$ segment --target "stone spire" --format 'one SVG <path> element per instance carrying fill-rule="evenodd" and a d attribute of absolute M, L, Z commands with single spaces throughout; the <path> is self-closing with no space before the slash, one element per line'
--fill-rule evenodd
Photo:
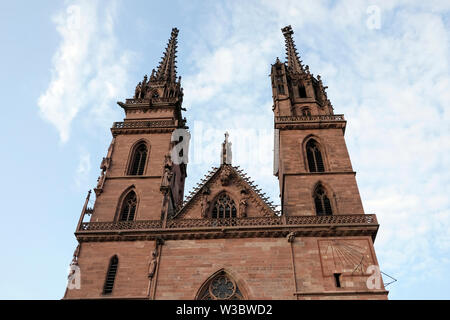
<path fill-rule="evenodd" d="M 156 74 L 153 73 L 151 76 L 155 78 L 150 80 L 175 82 L 177 77 L 176 74 L 176 63 L 177 41 L 177 37 L 179 30 L 176 28 L 172 28 L 171 36 L 169 40 L 163 57 L 156 71 Z"/>
<path fill-rule="evenodd" d="M 228 141 L 229 134 L 227 133 L 229 132 L 225 132 L 225 139 L 223 143 L 222 142 L 221 161 L 221 165 L 227 164 L 231 165 L 232 163 L 232 154 L 231 147 L 232 143 Z"/>
<path fill-rule="evenodd" d="M 286 59 L 288 64 L 288 68 L 293 72 L 298 73 L 304 73 L 305 71 L 303 67 L 302 62 L 299 58 L 294 42 L 292 36 L 293 32 L 292 27 L 289 25 L 281 29 L 285 38 L 286 52 Z"/>

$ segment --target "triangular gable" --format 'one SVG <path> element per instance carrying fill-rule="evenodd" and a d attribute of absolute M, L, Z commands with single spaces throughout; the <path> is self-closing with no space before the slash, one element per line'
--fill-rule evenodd
<path fill-rule="evenodd" d="M 224 192 L 229 193 L 235 203 L 236 207 L 242 206 L 243 201 L 248 209 L 244 209 L 243 215 L 248 216 L 276 216 L 280 215 L 275 206 L 269 199 L 237 165 L 236 167 L 225 164 L 219 167 L 213 167 L 188 196 L 183 205 L 172 219 L 183 218 L 204 218 L 206 213 L 204 209 L 206 203 L 213 205 L 214 200 L 219 194 Z"/>

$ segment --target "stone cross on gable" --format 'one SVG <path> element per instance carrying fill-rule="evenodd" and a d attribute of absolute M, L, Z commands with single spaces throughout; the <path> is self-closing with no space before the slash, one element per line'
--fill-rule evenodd
<path fill-rule="evenodd" d="M 222 144 L 221 161 L 221 165 L 227 164 L 231 165 L 232 161 L 232 154 L 231 147 L 232 143 L 228 141 L 229 134 L 227 133 L 229 132 L 225 132 L 225 139 L 223 143 Z"/>

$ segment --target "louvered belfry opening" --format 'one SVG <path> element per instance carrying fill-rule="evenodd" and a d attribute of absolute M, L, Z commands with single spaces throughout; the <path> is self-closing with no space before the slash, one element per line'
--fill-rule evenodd
<path fill-rule="evenodd" d="M 224 193 L 219 196 L 214 204 L 214 206 L 212 212 L 212 218 L 235 218 L 237 215 L 237 211 L 234 200 L 233 200 L 225 193 Z"/>
<path fill-rule="evenodd" d="M 304 86 L 301 83 L 298 87 L 298 96 L 301 98 L 307 98 L 306 90 Z"/>
<path fill-rule="evenodd" d="M 125 198 L 123 202 L 120 214 L 120 216 L 119 220 L 122 221 L 130 221 L 134 220 L 135 215 L 136 211 L 137 199 L 136 193 L 132 190 Z"/>
<path fill-rule="evenodd" d="M 103 294 L 111 294 L 113 290 L 115 278 L 116 276 L 118 265 L 118 258 L 116 255 L 111 258 L 107 273 L 103 291 Z"/>
<path fill-rule="evenodd" d="M 135 149 L 134 153 L 132 158 L 131 165 L 129 172 L 129 175 L 143 175 L 145 167 L 147 156 L 148 151 L 147 147 L 145 143 L 140 143 Z"/>
<path fill-rule="evenodd" d="M 325 190 L 322 185 L 318 185 L 315 190 L 314 195 L 315 206 L 316 210 L 316 214 L 320 216 L 327 215 L 332 215 L 332 209 L 330 201 L 327 195 Z"/>
<path fill-rule="evenodd" d="M 313 139 L 311 139 L 307 142 L 306 149 L 307 157 L 309 169 L 310 172 L 325 172 L 324 167 L 322 154 L 319 147 L 318 143 Z"/>

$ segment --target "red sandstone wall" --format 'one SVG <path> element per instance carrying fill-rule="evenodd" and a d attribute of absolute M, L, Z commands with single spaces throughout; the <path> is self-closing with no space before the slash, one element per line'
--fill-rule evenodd
<path fill-rule="evenodd" d="M 370 237 L 323 238 L 299 237 L 293 243 L 297 287 L 295 287 L 291 250 L 291 245 L 286 238 L 210 239 L 200 240 L 167 240 L 162 248 L 156 287 L 156 299 L 194 299 L 202 284 L 213 274 L 219 270 L 224 269 L 233 277 L 245 297 L 249 299 L 331 299 L 347 299 L 356 298 L 373 299 L 386 298 L 388 294 L 381 289 L 379 294 L 372 294 L 366 289 L 365 284 L 368 275 L 359 273 L 352 274 L 354 267 L 345 259 L 334 258 L 331 247 L 349 246 L 365 255 L 363 265 L 377 264 Z M 119 265 L 113 293 L 107 297 L 126 298 L 146 298 L 149 287 L 147 275 L 151 252 L 154 248 L 154 241 L 142 241 L 122 242 L 82 243 L 79 261 L 81 272 L 81 290 L 69 290 L 64 298 L 102 298 L 102 291 L 110 258 L 116 253 L 119 258 Z M 332 272 L 342 272 L 342 288 L 336 288 Z M 324 291 L 331 293 L 323 295 L 318 293 Z"/>
<path fill-rule="evenodd" d="M 164 155 L 168 153 L 170 149 L 170 133 L 160 134 L 118 135 L 115 142 L 111 165 L 107 173 L 107 177 L 104 186 L 103 191 L 97 199 L 95 205 L 95 209 L 91 221 L 113 221 L 118 209 L 119 202 L 127 189 L 134 184 L 138 198 L 137 214 L 136 220 L 147 220 L 160 219 L 161 215 L 162 194 L 159 189 L 163 171 L 164 159 Z M 149 154 L 145 171 L 143 176 L 127 176 L 127 167 L 129 163 L 131 155 L 131 151 L 136 142 L 143 140 L 147 141 L 149 148 Z"/>

